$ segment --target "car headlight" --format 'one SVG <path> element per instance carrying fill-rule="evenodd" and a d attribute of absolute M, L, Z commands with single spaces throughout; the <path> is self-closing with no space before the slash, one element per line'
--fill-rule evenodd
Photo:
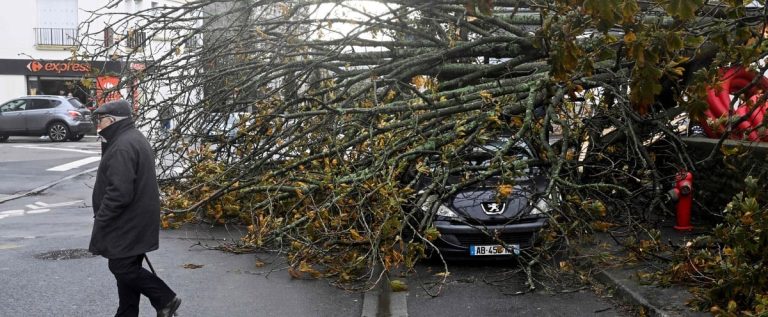
<path fill-rule="evenodd" d="M 547 214 L 551 211 L 551 207 L 548 201 L 557 202 L 559 198 L 559 196 L 556 191 L 550 195 L 549 200 L 544 198 L 540 198 L 530 211 L 529 215 L 538 215 Z"/>
<path fill-rule="evenodd" d="M 436 214 L 438 216 L 452 218 L 458 218 L 458 215 L 452 210 L 448 207 L 441 203 L 440 202 Z M 426 212 L 429 212 L 431 208 L 437 199 L 437 195 L 431 195 L 426 198 L 424 203 L 422 204 L 421 209 Z"/>
<path fill-rule="evenodd" d="M 444 217 L 453 218 L 458 218 L 458 216 L 456 213 L 446 206 L 442 204 L 440 204 L 437 211 L 436 215 Z"/>
<path fill-rule="evenodd" d="M 530 215 L 540 215 L 549 211 L 550 209 L 549 205 L 546 200 L 542 198 L 538 200 L 538 201 L 533 207 L 530 212 Z"/>

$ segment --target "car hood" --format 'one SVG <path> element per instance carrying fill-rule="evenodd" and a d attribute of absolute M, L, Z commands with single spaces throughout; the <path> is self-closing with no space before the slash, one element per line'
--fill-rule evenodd
<path fill-rule="evenodd" d="M 523 216 L 527 215 L 535 202 L 530 202 L 531 197 L 534 196 L 535 187 L 532 181 L 527 180 L 513 185 L 513 190 L 511 194 L 504 198 L 499 198 L 498 193 L 498 187 L 476 187 L 464 189 L 449 199 L 449 204 L 452 209 L 462 215 L 467 220 L 472 220 L 482 224 L 500 223 L 504 223 L 519 219 Z"/>

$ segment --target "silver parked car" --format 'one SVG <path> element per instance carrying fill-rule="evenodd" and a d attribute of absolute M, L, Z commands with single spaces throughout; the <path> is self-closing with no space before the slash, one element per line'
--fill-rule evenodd
<path fill-rule="evenodd" d="M 26 96 L 10 100 L 0 105 L 0 142 L 4 142 L 11 136 L 34 136 L 47 135 L 53 142 L 60 142 L 68 140 L 77 141 L 83 138 L 86 133 L 92 130 L 94 126 L 91 117 L 91 112 L 76 98 L 71 97 L 39 95 L 40 96 Z"/>

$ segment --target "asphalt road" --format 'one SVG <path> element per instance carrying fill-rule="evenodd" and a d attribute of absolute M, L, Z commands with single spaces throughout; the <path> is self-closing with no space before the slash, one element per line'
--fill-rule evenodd
<path fill-rule="evenodd" d="M 161 247 L 148 255 L 158 273 L 184 299 L 178 316 L 387 316 L 382 311 L 397 312 L 396 316 L 619 316 L 623 314 L 610 302 L 586 289 L 563 293 L 540 290 L 522 295 L 511 295 L 522 286 L 522 279 L 514 274 L 516 267 L 508 263 L 451 263 L 449 277 L 439 296 L 433 298 L 427 291 L 439 278 L 443 266 L 432 263 L 418 264 L 416 273 L 404 278 L 410 291 L 389 296 L 388 304 L 398 306 L 370 311 L 371 293 L 349 292 L 330 285 L 328 280 L 295 280 L 287 274 L 284 256 L 273 254 L 254 254 L 236 255 L 208 249 L 202 246 L 214 246 L 240 237 L 236 228 L 211 228 L 204 226 L 187 226 L 182 229 L 161 231 Z M 0 143 L 0 200 L 69 176 L 79 174 L 55 185 L 36 195 L 25 196 L 0 203 L 0 296 L 0 316 L 109 316 L 114 314 L 117 302 L 116 287 L 103 258 L 86 253 L 92 225 L 91 190 L 94 179 L 94 172 L 83 172 L 98 166 L 96 160 L 74 167 L 71 163 L 98 156 L 100 145 L 93 137 L 79 142 L 52 143 L 34 138 L 11 138 L 11 143 Z M 142 299 L 142 316 L 156 315 L 147 300 Z M 257 259 L 268 265 L 256 267 Z"/>
<path fill-rule="evenodd" d="M 0 174 L 3 178 L 0 182 L 0 200 L 4 197 L 15 194 L 22 193 L 72 174 L 91 168 L 97 167 L 100 156 L 100 145 L 94 136 L 89 135 L 79 142 L 68 142 L 56 143 L 36 137 L 11 137 L 7 143 L 0 143 Z"/>
<path fill-rule="evenodd" d="M 108 316 L 113 314 L 118 300 L 114 280 L 107 268 L 105 259 L 91 256 L 81 250 L 87 249 L 91 229 L 92 213 L 89 202 L 92 180 L 91 175 L 83 175 L 51 188 L 41 195 L 20 198 L 0 205 L 0 215 L 11 215 L 0 220 L 0 280 L 1 316 Z M 292 280 L 286 272 L 283 258 L 271 255 L 258 255 L 261 261 L 271 264 L 260 268 L 255 267 L 257 254 L 235 255 L 207 249 L 197 244 L 214 246 L 237 237 L 237 231 L 229 232 L 221 228 L 213 230 L 189 226 L 181 230 L 161 231 L 161 248 L 149 255 L 157 272 L 184 299 L 179 316 L 360 316 L 363 294 L 344 291 L 330 285 L 325 281 Z M 155 312 L 145 298 L 142 302 L 142 316 L 154 316 Z M 43 209 L 40 202 L 50 206 L 65 203 L 73 203 L 63 206 Z M 25 213 L 6 213 L 21 210 Z M 69 255 L 77 257 L 68 260 Z"/>

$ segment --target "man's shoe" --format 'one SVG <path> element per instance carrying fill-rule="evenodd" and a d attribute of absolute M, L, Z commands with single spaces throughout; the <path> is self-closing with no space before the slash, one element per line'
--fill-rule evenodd
<path fill-rule="evenodd" d="M 175 313 L 179 307 L 181 303 L 181 299 L 177 297 L 174 297 L 164 308 L 159 311 L 157 316 L 160 317 L 172 317 Z"/>

